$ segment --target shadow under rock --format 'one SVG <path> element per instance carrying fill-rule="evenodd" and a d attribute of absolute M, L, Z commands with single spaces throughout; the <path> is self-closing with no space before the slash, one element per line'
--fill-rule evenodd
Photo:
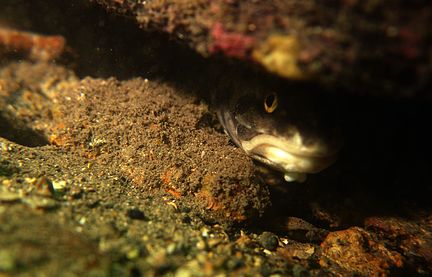
<path fill-rule="evenodd" d="M 430 198 L 432 194 L 432 183 L 430 179 L 432 164 L 432 136 L 428 130 L 432 116 L 432 111 L 427 103 L 409 100 L 397 101 L 390 101 L 362 98 L 354 98 L 344 103 L 343 112 L 343 130 L 345 137 L 345 144 L 335 165 L 317 175 L 309 175 L 307 182 L 303 184 L 293 183 L 285 183 L 272 188 L 272 200 L 273 206 L 267 213 L 266 218 L 290 216 L 300 217 L 324 228 L 338 229 L 354 225 L 363 226 L 365 218 L 373 216 L 390 216 L 414 218 L 432 210 Z"/>
<path fill-rule="evenodd" d="M 35 147 L 42 146 L 50 144 L 44 135 L 32 129 L 18 119 L 14 118 L 10 118 L 5 116 L 0 112 L 0 136 L 18 144 L 29 147 Z"/>

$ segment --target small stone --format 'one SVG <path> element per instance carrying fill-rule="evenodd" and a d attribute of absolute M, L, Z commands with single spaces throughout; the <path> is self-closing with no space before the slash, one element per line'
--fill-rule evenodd
<path fill-rule="evenodd" d="M 42 209 L 47 210 L 52 209 L 57 207 L 58 203 L 54 200 L 50 198 L 49 198 L 34 196 L 35 197 L 28 198 L 24 198 L 23 201 L 27 204 L 36 209 Z"/>
<path fill-rule="evenodd" d="M 185 268 L 180 268 L 176 271 L 175 276 L 176 277 L 190 277 L 194 276 L 193 274 L 189 269 Z"/>
<path fill-rule="evenodd" d="M 8 179 L 2 181 L 2 185 L 6 187 L 10 187 L 12 185 L 12 181 Z"/>
<path fill-rule="evenodd" d="M 172 243 L 168 245 L 166 249 L 166 253 L 168 254 L 172 254 L 176 251 L 177 247 L 175 243 Z"/>
<path fill-rule="evenodd" d="M 188 216 L 184 216 L 182 219 L 182 223 L 186 224 L 190 224 L 192 221 L 192 219 Z"/>
<path fill-rule="evenodd" d="M 40 177 L 34 183 L 36 188 L 37 194 L 44 196 L 50 197 L 53 196 L 54 193 L 54 189 L 52 184 L 50 180 L 44 176 Z"/>
<path fill-rule="evenodd" d="M 84 192 L 88 193 L 90 192 L 94 192 L 96 191 L 94 187 L 89 185 L 87 185 L 83 187 Z"/>
<path fill-rule="evenodd" d="M 15 260 L 11 253 L 7 250 L 0 250 L 0 272 L 6 272 L 15 270 L 16 264 Z"/>
<path fill-rule="evenodd" d="M 207 247 L 207 246 L 206 242 L 202 239 L 200 239 L 197 243 L 196 245 L 197 249 L 201 250 L 205 250 Z"/>
<path fill-rule="evenodd" d="M 292 273 L 294 277 L 308 276 L 307 271 L 303 266 L 299 264 L 295 264 L 292 268 Z"/>
<path fill-rule="evenodd" d="M 0 144 L 1 146 L 2 151 L 7 152 L 11 150 L 12 148 L 11 146 L 3 142 Z"/>
<path fill-rule="evenodd" d="M 90 208 L 95 208 L 100 204 L 100 200 L 98 199 L 94 199 L 96 200 L 89 201 L 86 206 Z"/>
<path fill-rule="evenodd" d="M 84 225 L 87 221 L 86 217 L 81 217 L 78 222 L 80 225 Z"/>
<path fill-rule="evenodd" d="M 324 240 L 328 233 L 327 230 L 316 227 L 310 223 L 300 218 L 292 217 L 288 217 L 284 219 L 284 230 L 288 237 L 294 240 L 302 242 L 314 242 L 318 243 Z"/>
<path fill-rule="evenodd" d="M 24 178 L 25 182 L 26 182 L 34 185 L 38 179 L 34 177 L 26 177 Z"/>
<path fill-rule="evenodd" d="M 271 255 L 272 253 L 270 250 L 266 249 L 264 249 L 263 252 L 267 255 Z"/>
<path fill-rule="evenodd" d="M 138 209 L 134 208 L 130 208 L 132 209 L 128 209 L 126 214 L 129 218 L 139 220 L 145 220 L 147 219 L 144 213 Z"/>
<path fill-rule="evenodd" d="M 208 228 L 204 227 L 201 229 L 201 236 L 206 238 L 207 237 L 209 236 L 209 232 L 210 232 Z"/>
<path fill-rule="evenodd" d="M 77 199 L 81 198 L 83 191 L 80 187 L 77 187 L 75 186 L 71 188 L 70 193 L 73 199 Z"/>
<path fill-rule="evenodd" d="M 140 250 L 138 248 L 134 247 L 132 247 L 128 252 L 127 250 L 126 256 L 129 260 L 133 260 L 139 257 L 140 253 Z"/>
<path fill-rule="evenodd" d="M 277 248 L 278 244 L 278 237 L 274 234 L 270 232 L 264 232 L 259 236 L 258 240 L 261 246 L 269 250 L 274 250 Z"/>
<path fill-rule="evenodd" d="M 9 202 L 7 203 L 19 201 L 21 197 L 17 194 L 12 192 L 6 191 L 0 191 L 0 202 Z"/>
<path fill-rule="evenodd" d="M 228 269 L 233 270 L 233 269 L 237 269 L 243 266 L 244 266 L 244 261 L 240 259 L 233 257 L 235 258 L 232 258 L 228 260 L 226 265 Z"/>
<path fill-rule="evenodd" d="M 221 243 L 223 241 L 219 238 L 211 238 L 208 240 L 208 244 L 209 248 L 213 248 Z"/>
<path fill-rule="evenodd" d="M 55 180 L 56 181 L 52 181 L 52 185 L 55 191 L 62 192 L 65 190 L 66 186 L 66 181 L 62 180 L 61 181 Z"/>
<path fill-rule="evenodd" d="M 315 247 L 313 244 L 305 243 L 300 243 L 294 241 L 290 243 L 279 249 L 278 250 L 279 254 L 288 258 L 292 258 L 293 257 L 302 260 L 306 260 L 312 257 L 312 256 L 315 252 Z"/>

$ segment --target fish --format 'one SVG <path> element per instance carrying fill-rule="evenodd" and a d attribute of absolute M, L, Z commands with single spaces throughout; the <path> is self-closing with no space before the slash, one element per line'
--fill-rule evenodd
<path fill-rule="evenodd" d="M 240 86 L 231 90 L 215 100 L 216 114 L 225 131 L 236 145 L 242 149 L 252 158 L 284 174 L 284 179 L 288 182 L 304 182 L 308 174 L 318 173 L 335 162 L 342 144 L 342 136 L 337 123 L 336 109 L 330 99 L 319 93 L 313 92 L 311 87 L 293 86 L 280 89 L 263 88 L 259 87 L 253 88 Z"/>

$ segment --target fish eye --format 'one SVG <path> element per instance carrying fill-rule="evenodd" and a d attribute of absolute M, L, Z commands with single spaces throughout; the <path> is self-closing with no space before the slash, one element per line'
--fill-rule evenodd
<path fill-rule="evenodd" d="M 264 108 L 267 113 L 271 113 L 275 111 L 278 105 L 278 98 L 276 93 L 272 93 L 268 95 L 267 95 L 264 100 Z"/>

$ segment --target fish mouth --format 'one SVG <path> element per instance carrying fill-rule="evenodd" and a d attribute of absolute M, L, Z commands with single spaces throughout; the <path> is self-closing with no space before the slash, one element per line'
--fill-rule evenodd
<path fill-rule="evenodd" d="M 276 137 L 272 135 L 264 134 L 255 135 L 252 139 L 245 141 L 241 141 L 241 147 L 253 158 L 279 171 L 284 172 L 286 181 L 296 181 L 303 182 L 306 178 L 306 173 L 316 173 L 330 166 L 336 159 L 336 154 L 330 152 L 326 146 L 319 142 L 309 145 L 303 145 L 301 136 L 298 133 L 289 139 Z"/>
<path fill-rule="evenodd" d="M 230 135 L 231 139 L 251 157 L 269 166 L 274 169 L 284 173 L 285 180 L 289 182 L 295 181 L 300 182 L 305 182 L 307 173 L 316 173 L 330 166 L 336 159 L 338 151 L 329 146 L 318 138 L 312 143 L 305 144 L 302 136 L 298 130 L 293 130 L 294 135 L 287 137 L 277 136 L 266 133 L 262 130 L 258 130 L 244 123 L 240 118 L 231 116 L 230 113 L 218 113 L 219 120 L 225 128 L 225 131 Z"/>

